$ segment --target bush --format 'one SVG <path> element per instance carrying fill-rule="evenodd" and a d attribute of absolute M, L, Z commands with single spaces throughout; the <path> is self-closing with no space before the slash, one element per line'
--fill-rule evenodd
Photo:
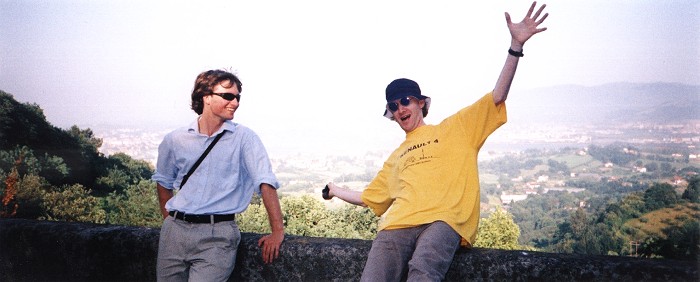
<path fill-rule="evenodd" d="M 42 205 L 45 212 L 45 219 L 58 221 L 106 223 L 106 213 L 101 207 L 99 199 L 90 195 L 90 191 L 79 184 L 64 186 L 62 191 L 56 191 L 48 192 L 44 197 Z"/>

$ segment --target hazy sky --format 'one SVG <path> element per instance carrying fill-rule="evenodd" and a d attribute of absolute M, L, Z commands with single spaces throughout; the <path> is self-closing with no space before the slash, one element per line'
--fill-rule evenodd
<path fill-rule="evenodd" d="M 368 149 L 374 145 L 401 141 L 404 135 L 398 126 L 382 117 L 385 87 L 393 79 L 403 77 L 414 79 L 420 84 L 424 94 L 434 98 L 427 123 L 436 123 L 456 110 L 473 102 L 493 87 L 507 54 L 510 38 L 503 15 L 507 10 L 516 22 L 523 18 L 531 2 L 523 1 L 407 1 L 68 1 L 55 0 L 28 1 L 0 0 L 0 89 L 13 95 L 19 101 L 39 104 L 51 124 L 64 128 L 74 125 L 84 128 L 107 124 L 169 129 L 189 124 L 196 116 L 189 108 L 189 98 L 196 75 L 207 69 L 227 68 L 237 73 L 243 82 L 243 102 L 234 120 L 250 127 L 261 135 L 268 147 L 313 148 L 323 145 L 336 150 L 353 147 Z M 566 84 L 591 86 L 614 82 L 666 82 L 699 84 L 700 75 L 700 1 L 581 1 L 544 2 L 550 15 L 543 25 L 549 30 L 535 36 L 527 43 L 511 93 L 517 95 L 518 90 Z"/>

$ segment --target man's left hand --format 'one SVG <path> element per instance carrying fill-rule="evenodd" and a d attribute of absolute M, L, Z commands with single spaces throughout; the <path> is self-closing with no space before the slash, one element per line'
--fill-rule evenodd
<path fill-rule="evenodd" d="M 284 239 L 284 231 L 274 231 L 270 234 L 266 235 L 259 239 L 258 244 L 262 249 L 262 256 L 265 264 L 271 263 L 275 259 L 279 257 L 279 253 L 282 242 Z"/>

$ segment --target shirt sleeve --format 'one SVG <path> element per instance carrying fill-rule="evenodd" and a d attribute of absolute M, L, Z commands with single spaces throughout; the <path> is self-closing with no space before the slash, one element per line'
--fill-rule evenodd
<path fill-rule="evenodd" d="M 245 139 L 246 141 L 243 145 L 243 150 L 242 154 L 244 166 L 251 178 L 257 192 L 260 193 L 260 185 L 264 183 L 268 184 L 277 189 L 280 187 L 278 180 L 272 170 L 272 166 L 265 148 L 260 138 L 254 132 L 250 131 L 249 137 Z"/>
<path fill-rule="evenodd" d="M 444 120 L 443 123 L 448 123 L 448 127 L 460 129 L 468 144 L 476 148 L 480 148 L 484 143 L 489 135 L 502 125 L 506 123 L 507 119 L 506 102 L 496 105 L 493 100 L 493 93 L 489 92 L 481 98 L 471 105 L 461 110 L 454 115 Z"/>
<path fill-rule="evenodd" d="M 174 189 L 174 183 L 176 179 L 178 172 L 177 168 L 175 164 L 175 158 L 174 151 L 172 145 L 172 136 L 169 134 L 164 137 L 164 138 L 158 148 L 158 156 L 156 166 L 156 170 L 154 174 L 151 179 L 167 189 Z"/>
<path fill-rule="evenodd" d="M 385 162 L 383 167 L 362 193 L 361 198 L 364 204 L 365 204 L 378 216 L 383 215 L 389 208 L 393 202 L 389 189 L 389 178 L 390 172 L 393 167 L 389 161 Z"/>

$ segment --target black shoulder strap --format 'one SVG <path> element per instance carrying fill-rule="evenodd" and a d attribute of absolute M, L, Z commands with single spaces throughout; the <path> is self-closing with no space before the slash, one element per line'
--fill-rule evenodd
<path fill-rule="evenodd" d="M 190 169 L 186 175 L 184 177 L 180 186 L 181 190 L 191 175 L 201 163 L 211 150 L 223 135 L 226 131 L 222 131 L 222 132 L 218 134 L 212 142 L 206 149 L 196 162 Z"/>

